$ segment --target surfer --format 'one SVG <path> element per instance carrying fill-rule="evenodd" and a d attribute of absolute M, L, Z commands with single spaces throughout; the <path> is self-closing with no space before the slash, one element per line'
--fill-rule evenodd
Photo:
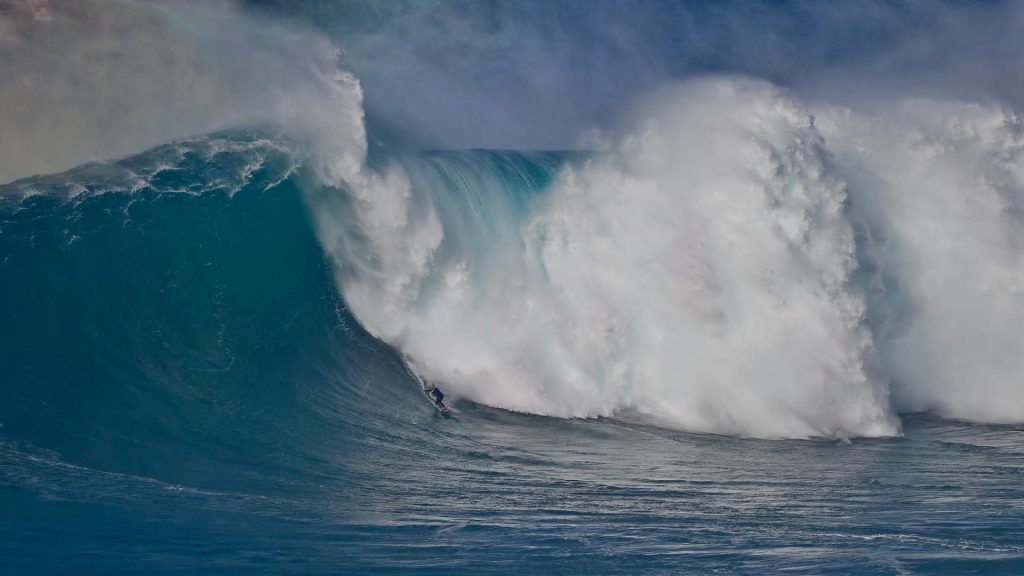
<path fill-rule="evenodd" d="M 429 394 L 437 406 L 443 410 L 447 410 L 447 408 L 443 402 L 444 395 L 442 391 L 434 385 L 430 385 Z"/>

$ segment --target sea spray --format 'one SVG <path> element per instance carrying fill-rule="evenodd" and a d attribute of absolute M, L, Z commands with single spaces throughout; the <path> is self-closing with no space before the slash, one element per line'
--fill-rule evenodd
<path fill-rule="evenodd" d="M 1024 420 L 1024 343 L 1016 334 L 1024 322 L 1024 124 L 1016 113 L 999 105 L 914 99 L 868 115 L 841 108 L 822 108 L 819 123 L 844 172 L 849 175 L 854 212 L 865 221 L 876 246 L 865 264 L 879 269 L 873 304 L 873 331 L 887 370 L 893 380 L 893 396 L 900 411 L 934 410 L 946 416 L 986 422 L 1019 422 Z"/>
<path fill-rule="evenodd" d="M 701 82 L 664 94 L 654 106 L 655 117 L 638 132 L 624 136 L 616 149 L 565 169 L 523 214 L 504 206 L 513 186 L 478 193 L 500 223 L 489 234 L 457 232 L 473 225 L 464 213 L 439 211 L 438 197 L 454 191 L 423 188 L 388 171 L 390 180 L 357 180 L 349 186 L 349 207 L 314 205 L 321 231 L 342 230 L 324 243 L 338 265 L 341 287 L 356 316 L 373 333 L 402 348 L 422 374 L 475 401 L 519 411 L 567 417 L 613 416 L 624 412 L 678 428 L 762 437 L 884 435 L 898 432 L 884 380 L 869 372 L 874 353 L 862 296 L 849 281 L 856 264 L 853 230 L 845 218 L 846 184 L 832 166 L 809 112 L 783 93 L 762 82 L 718 79 Z M 362 242 L 351 241 L 353 228 L 360 230 Z"/>
<path fill-rule="evenodd" d="M 686 429 L 760 437 L 888 435 L 898 433 L 897 412 L 928 410 L 979 421 L 1012 422 L 1024 419 L 1024 399 L 1016 382 L 1022 350 L 1011 334 L 1020 323 L 1022 223 L 1021 122 L 1014 113 L 998 106 L 940 101 L 893 101 L 866 111 L 802 102 L 797 96 L 757 80 L 717 77 L 665 90 L 647 100 L 610 147 L 550 164 L 528 156 L 507 160 L 518 168 L 499 175 L 472 153 L 393 160 L 380 170 L 365 169 L 312 207 L 346 300 L 370 332 L 400 348 L 423 375 L 474 401 L 511 410 L 565 417 L 621 416 Z M 441 162 L 443 178 L 427 177 Z"/>

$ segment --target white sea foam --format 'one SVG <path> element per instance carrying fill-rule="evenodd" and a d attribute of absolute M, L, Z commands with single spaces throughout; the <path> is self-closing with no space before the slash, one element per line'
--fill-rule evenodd
<path fill-rule="evenodd" d="M 844 216 L 845 184 L 832 169 L 809 113 L 790 98 L 761 82 L 720 80 L 701 83 L 663 95 L 656 105 L 658 122 L 622 139 L 620 147 L 560 176 L 549 197 L 521 227 L 520 248 L 501 246 L 492 255 L 505 259 L 499 269 L 482 274 L 457 250 L 437 255 L 444 233 L 428 205 L 414 211 L 407 181 L 357 180 L 352 187 L 358 222 L 371 253 L 352 271 L 356 248 L 341 227 L 320 226 L 342 269 L 341 284 L 351 308 L 373 333 L 399 346 L 425 375 L 474 400 L 510 409 L 559 416 L 602 416 L 628 411 L 677 427 L 751 436 L 883 435 L 897 432 L 884 383 L 868 373 L 873 351 L 862 298 L 849 282 L 856 261 L 853 231 Z M 426 295 L 420 288 L 428 275 L 443 277 Z"/>
<path fill-rule="evenodd" d="M 915 99 L 873 116 L 832 109 L 822 111 L 822 128 L 844 171 L 849 174 L 856 212 L 866 220 L 877 245 L 874 255 L 881 272 L 877 316 L 886 322 L 875 322 L 874 333 L 886 367 L 893 380 L 893 394 L 898 410 L 932 410 L 952 417 L 989 422 L 1019 422 L 1024 420 L 1024 340 L 1020 337 L 1024 321 L 1024 157 L 1024 125 L 1018 115 L 999 106 Z"/>
<path fill-rule="evenodd" d="M 420 374 L 471 400 L 507 409 L 563 417 L 626 416 L 680 428 L 756 437 L 869 436 L 897 434 L 899 411 L 934 410 L 950 416 L 986 421 L 1024 421 L 1024 389 L 1017 383 L 1024 359 L 1017 334 L 1022 323 L 1022 128 L 1017 116 L 996 106 L 930 101 L 903 102 L 868 113 L 803 102 L 759 80 L 715 77 L 669 89 L 650 99 L 629 130 L 585 163 L 565 168 L 545 196 L 519 221 L 491 195 L 491 212 L 508 220 L 484 240 L 459 230 L 466 222 L 439 216 L 437 191 L 416 191 L 397 167 L 381 176 L 363 168 L 348 177 L 350 206 L 319 204 L 316 211 L 323 243 L 338 265 L 340 287 L 357 318 L 374 334 L 402 349 Z M 484 266 L 473 243 L 483 241 L 490 263 Z"/>

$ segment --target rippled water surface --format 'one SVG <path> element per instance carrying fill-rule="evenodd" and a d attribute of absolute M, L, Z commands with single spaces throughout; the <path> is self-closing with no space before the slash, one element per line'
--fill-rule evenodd
<path fill-rule="evenodd" d="M 361 451 L 375 450 L 378 457 L 359 459 L 357 470 L 331 459 L 329 449 L 307 482 L 258 491 L 210 490 L 76 467 L 27 447 L 5 444 L 0 454 L 3 510 L 1 552 L 15 573 L 99 571 L 104 573 L 179 572 L 182 567 L 217 573 L 508 573 L 700 573 L 751 574 L 791 570 L 801 573 L 925 574 L 942 573 L 1016 573 L 1024 569 L 1024 459 L 1019 428 L 966 425 L 922 417 L 909 420 L 904 438 L 847 442 L 757 441 L 680 433 L 610 421 L 564 421 L 514 415 L 463 404 L 454 418 L 444 420 L 427 405 L 410 407 L 406 414 L 417 432 L 384 446 L 381 438 L 363 437 Z"/>

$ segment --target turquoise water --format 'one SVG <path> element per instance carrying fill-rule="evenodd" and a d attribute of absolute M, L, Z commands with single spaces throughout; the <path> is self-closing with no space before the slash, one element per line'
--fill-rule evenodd
<path fill-rule="evenodd" d="M 368 334 L 348 311 L 307 211 L 311 177 L 287 144 L 258 131 L 239 131 L 174 143 L 116 162 L 95 164 L 0 187 L 0 551 L 6 574 L 289 573 L 763 574 L 768 573 L 854 574 L 1017 573 L 1024 571 L 1024 427 L 959 423 L 921 414 L 904 416 L 902 438 L 764 441 L 672 431 L 627 420 L 546 418 L 504 411 L 453 398 L 454 417 L 444 419 L 425 401 L 399 353 Z M 472 152 L 435 153 L 408 160 L 415 186 L 431 186 L 447 219 L 460 213 L 475 226 L 467 235 L 505 234 L 503 217 L 525 211 L 572 154 Z M 505 182 L 510 192 L 496 212 L 494 199 L 472 194 L 499 194 Z"/>

